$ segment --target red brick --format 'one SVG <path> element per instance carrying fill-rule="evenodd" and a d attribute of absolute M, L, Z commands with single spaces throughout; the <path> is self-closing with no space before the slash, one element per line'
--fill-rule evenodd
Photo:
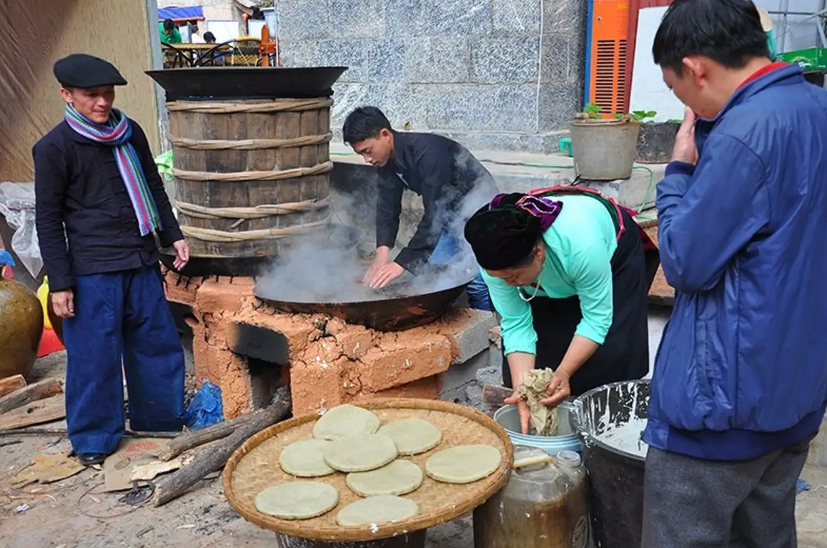
<path fill-rule="evenodd" d="M 372 348 L 360 359 L 366 365 L 366 371 L 361 377 L 365 391 L 378 392 L 445 372 L 452 362 L 452 343 L 446 336 L 424 332 L 420 329 L 395 334 L 396 342 L 392 347 L 382 346 Z"/>
<path fill-rule="evenodd" d="M 266 309 L 262 310 L 257 310 L 250 306 L 246 306 L 236 316 L 229 320 L 232 324 L 248 324 L 257 326 L 280 333 L 287 339 L 291 356 L 297 355 L 306 349 L 319 330 L 311 319 L 306 316 L 275 314 Z M 234 335 L 237 330 L 228 328 L 228 335 Z"/>
<path fill-rule="evenodd" d="M 197 285 L 187 284 L 187 278 L 180 277 L 177 273 L 168 270 L 164 275 L 164 282 L 166 297 L 168 301 L 190 306 L 195 304 Z"/>
<path fill-rule="evenodd" d="M 330 363 L 321 360 L 317 361 L 314 359 L 306 361 L 296 360 L 292 361 L 290 369 L 291 394 L 293 407 L 293 416 L 299 416 L 317 412 L 321 409 L 327 409 L 346 402 L 345 370 L 349 362 L 345 357 L 336 362 Z"/>
<path fill-rule="evenodd" d="M 241 284 L 236 284 L 230 283 L 230 278 L 223 278 L 224 281 L 209 280 L 204 282 L 197 291 L 196 301 L 195 305 L 197 314 L 202 315 L 206 313 L 213 313 L 217 312 L 232 313 L 239 311 L 243 303 L 244 299 L 252 296 L 253 290 L 252 286 Z"/>
<path fill-rule="evenodd" d="M 334 337 L 341 346 L 343 354 L 352 360 L 361 360 L 373 345 L 374 341 L 373 332 L 362 326 L 348 326 L 346 330 L 342 331 Z"/>
<path fill-rule="evenodd" d="M 440 396 L 443 383 L 443 375 L 439 374 L 419 380 L 400 386 L 370 394 L 365 394 L 364 398 L 409 398 L 432 399 L 440 399 Z"/>

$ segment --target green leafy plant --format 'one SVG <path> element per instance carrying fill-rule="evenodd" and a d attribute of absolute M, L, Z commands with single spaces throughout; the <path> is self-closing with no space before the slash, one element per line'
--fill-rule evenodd
<path fill-rule="evenodd" d="M 651 110 L 649 111 L 637 110 L 630 113 L 631 117 L 635 120 L 639 122 L 645 122 L 653 119 L 657 116 L 657 112 Z"/>
<path fill-rule="evenodd" d="M 582 113 L 586 118 L 593 119 L 601 119 L 600 113 L 601 107 L 594 103 L 589 103 L 585 105 Z"/>
<path fill-rule="evenodd" d="M 652 121 L 656 117 L 657 113 L 656 111 L 650 111 L 638 110 L 627 114 L 616 113 L 611 115 L 615 120 L 624 120 L 641 122 Z M 600 113 L 601 107 L 594 103 L 587 103 L 582 112 L 577 115 L 577 119 L 584 119 L 599 120 L 604 118 Z"/>
<path fill-rule="evenodd" d="M 681 124 L 684 122 L 680 119 L 676 119 L 672 118 L 674 119 L 669 119 L 668 118 L 667 123 L 674 124 Z"/>
<path fill-rule="evenodd" d="M 622 114 L 618 113 L 613 115 L 615 119 L 621 120 L 622 119 L 628 119 L 643 123 L 644 122 L 653 122 L 657 114 L 657 111 L 648 111 L 638 110 L 632 112 L 628 114 Z"/>

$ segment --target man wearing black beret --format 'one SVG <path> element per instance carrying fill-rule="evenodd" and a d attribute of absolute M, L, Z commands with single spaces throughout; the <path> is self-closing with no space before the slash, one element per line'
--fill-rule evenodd
<path fill-rule="evenodd" d="M 68 432 L 75 453 L 85 465 L 99 464 L 115 450 L 125 430 L 122 371 L 127 375 L 130 428 L 141 431 L 177 431 L 184 425 L 184 358 L 180 340 L 164 295 L 156 237 L 162 246 L 174 247 L 176 269 L 185 266 L 190 254 L 154 163 L 145 133 L 138 124 L 113 107 L 115 87 L 128 84 L 112 64 L 90 55 L 74 54 L 58 61 L 53 68 L 66 104 L 64 119 L 34 146 L 37 231 L 41 252 L 49 278 L 52 304 L 58 316 L 64 319 L 64 339 L 68 357 L 65 391 Z"/>

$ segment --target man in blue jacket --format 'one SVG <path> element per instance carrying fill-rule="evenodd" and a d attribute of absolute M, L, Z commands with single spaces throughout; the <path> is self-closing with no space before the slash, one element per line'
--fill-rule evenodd
<path fill-rule="evenodd" d="M 796 547 L 794 516 L 796 481 L 804 465 L 810 441 L 817 432 L 827 407 L 827 152 L 827 92 L 806 82 L 799 67 L 772 62 L 757 10 L 750 0 L 676 0 L 667 11 L 654 40 L 653 55 L 673 93 L 688 107 L 664 180 L 658 185 L 659 239 L 661 261 L 667 280 L 677 291 L 675 306 L 658 353 L 652 381 L 648 424 L 643 439 L 650 445 L 646 466 L 643 543 L 645 548 L 720 547 Z"/>

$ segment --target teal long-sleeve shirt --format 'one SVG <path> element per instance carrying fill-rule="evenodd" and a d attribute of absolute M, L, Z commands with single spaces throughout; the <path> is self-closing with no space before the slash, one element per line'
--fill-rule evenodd
<path fill-rule="evenodd" d="M 580 298 L 582 318 L 575 333 L 602 345 L 612 323 L 613 312 L 611 259 L 617 247 L 616 229 L 613 219 L 603 204 L 589 196 L 564 196 L 557 198 L 564 203 L 560 215 L 543 235 L 546 257 L 543 269 L 537 281 L 540 287 L 536 298 L 567 298 L 576 295 Z M 530 304 L 520 297 L 520 291 L 529 296 L 534 294 L 534 287 L 517 288 L 507 285 L 502 279 L 490 276 L 483 270 L 483 277 L 488 287 L 494 305 L 501 318 L 502 335 L 507 353 L 518 352 L 536 354 L 537 334 L 534 329 Z"/>

